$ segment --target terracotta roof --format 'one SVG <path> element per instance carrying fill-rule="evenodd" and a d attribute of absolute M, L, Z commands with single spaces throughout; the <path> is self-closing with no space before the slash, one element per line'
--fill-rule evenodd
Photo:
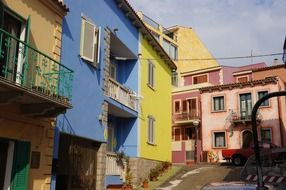
<path fill-rule="evenodd" d="M 269 67 L 257 68 L 256 68 L 251 71 L 255 72 L 269 70 L 276 69 L 285 67 L 286 69 L 286 66 L 283 64 L 279 64 L 281 65 L 267 66 Z"/>
<path fill-rule="evenodd" d="M 267 77 L 267 78 L 260 80 L 256 80 L 244 82 L 238 83 L 234 83 L 222 85 L 212 86 L 204 87 L 199 89 L 200 91 L 200 93 L 216 91 L 229 90 L 233 89 L 234 88 L 242 88 L 248 86 L 262 85 L 274 83 L 276 84 L 277 82 L 277 78 L 275 77 Z"/>
<path fill-rule="evenodd" d="M 51 0 L 54 2 L 58 4 L 58 6 L 66 12 L 69 12 L 69 9 L 65 3 L 64 5 L 64 2 L 60 0 Z"/>
<path fill-rule="evenodd" d="M 118 6 L 123 12 L 126 16 L 132 23 L 135 27 L 137 27 L 140 32 L 146 37 L 148 42 L 165 61 L 171 69 L 178 69 L 173 61 L 165 51 L 163 48 L 151 33 L 149 29 L 147 28 L 143 22 L 136 13 L 132 7 L 128 2 L 127 0 L 114 0 L 118 5 Z"/>

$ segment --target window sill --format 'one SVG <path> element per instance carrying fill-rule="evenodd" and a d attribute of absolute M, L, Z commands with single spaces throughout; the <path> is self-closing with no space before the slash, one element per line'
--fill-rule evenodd
<path fill-rule="evenodd" d="M 146 141 L 147 144 L 153 146 L 157 146 L 155 143 L 147 142 Z"/>
<path fill-rule="evenodd" d="M 228 147 L 226 146 L 224 147 L 212 147 L 212 149 L 226 149 Z"/>
<path fill-rule="evenodd" d="M 271 108 L 271 106 L 269 105 L 265 105 L 267 106 L 259 106 L 259 109 L 263 108 L 261 109 L 266 108 Z"/>

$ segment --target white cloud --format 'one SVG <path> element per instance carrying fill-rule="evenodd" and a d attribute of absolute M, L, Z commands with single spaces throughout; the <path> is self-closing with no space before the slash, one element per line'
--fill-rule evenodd
<path fill-rule="evenodd" d="M 251 49 L 254 55 L 261 54 L 275 53 L 282 52 L 283 43 L 286 33 L 286 13 L 285 9 L 286 5 L 286 0 L 197 0 L 128 0 L 136 11 L 141 11 L 148 16 L 167 27 L 178 25 L 191 26 L 197 33 L 201 39 L 215 57 L 224 57 L 250 55 Z M 240 65 L 249 64 L 251 60 L 244 59 L 224 62 L 219 62 L 222 64 L 231 65 L 238 64 Z M 270 64 L 274 58 L 278 58 L 281 62 L 281 56 L 275 57 L 267 57 L 259 59 L 254 59 L 254 63 L 263 61 Z"/>

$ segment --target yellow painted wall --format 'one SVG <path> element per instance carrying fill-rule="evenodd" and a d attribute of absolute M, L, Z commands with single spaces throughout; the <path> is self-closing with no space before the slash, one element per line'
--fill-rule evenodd
<path fill-rule="evenodd" d="M 176 29 L 177 39 L 177 43 L 179 48 L 178 53 L 178 59 L 194 59 L 209 58 L 213 58 L 213 57 L 206 47 L 192 28 L 182 27 L 178 26 Z M 218 66 L 218 65 L 217 61 L 213 60 L 200 60 L 196 61 L 178 61 L 177 63 L 178 71 L 182 73 L 183 72 L 187 72 L 211 67 Z"/>
<path fill-rule="evenodd" d="M 140 101 L 139 124 L 140 146 L 139 144 L 140 150 L 139 156 L 145 158 L 154 160 L 165 161 L 171 161 L 171 70 L 160 58 L 154 50 L 148 43 L 145 38 L 141 37 L 141 54 L 142 54 L 140 62 L 140 74 L 141 80 L 139 93 L 144 97 Z M 151 145 L 147 143 L 148 137 L 148 115 L 152 115 L 155 119 L 155 145 Z M 156 60 L 151 60 L 155 66 L 154 82 L 155 84 L 153 90 L 147 85 L 148 81 L 148 61 L 144 58 L 151 58 Z"/>
<path fill-rule="evenodd" d="M 10 105 L 1 106 L 0 113 L 0 138 L 8 138 L 14 140 L 27 141 L 31 143 L 31 151 L 41 151 L 40 169 L 29 169 L 28 190 L 46 190 L 50 189 L 50 181 L 52 158 L 53 153 L 54 133 L 54 120 L 47 120 L 36 118 L 30 117 L 25 117 L 21 116 L 20 112 L 19 107 Z"/>
<path fill-rule="evenodd" d="M 61 40 L 62 24 L 62 17 L 56 11 L 44 4 L 43 4 L 41 0 L 3 0 L 4 5 L 11 9 L 25 19 L 31 16 L 31 20 L 30 41 L 31 46 L 34 47 L 55 59 L 59 61 L 60 59 Z"/>

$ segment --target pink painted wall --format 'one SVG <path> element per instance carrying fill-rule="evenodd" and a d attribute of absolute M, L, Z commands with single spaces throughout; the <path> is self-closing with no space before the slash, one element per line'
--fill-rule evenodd
<path fill-rule="evenodd" d="M 221 161 L 222 159 L 221 150 L 226 148 L 213 148 L 213 131 L 225 131 L 228 126 L 226 123 L 226 119 L 230 113 L 228 109 L 239 110 L 239 93 L 252 93 L 252 100 L 253 106 L 257 99 L 257 95 L 258 91 L 264 90 L 268 90 L 268 92 L 273 92 L 278 90 L 278 84 L 268 84 L 263 86 L 262 85 L 258 86 L 241 88 L 229 90 L 209 92 L 205 92 L 201 94 L 202 120 L 202 131 L 203 151 L 207 151 L 211 150 L 217 153 Z M 280 131 L 278 109 L 278 103 L 277 98 L 273 98 L 269 100 L 270 102 L 270 107 L 259 109 L 262 116 L 262 127 L 271 127 L 273 136 L 272 139 L 274 144 L 281 145 Z M 227 148 L 232 149 L 241 148 L 242 143 L 241 136 L 242 132 L 247 129 L 251 130 L 250 126 L 239 126 L 235 128 L 232 138 L 230 137 L 230 133 L 226 131 L 226 142 Z M 212 112 L 212 96 L 225 95 L 225 111 L 221 112 Z"/>
<path fill-rule="evenodd" d="M 186 162 L 185 157 L 186 152 L 185 147 L 185 142 L 180 142 L 182 143 L 182 147 L 181 151 L 172 151 L 172 162 L 175 163 L 184 163 Z"/>
<path fill-rule="evenodd" d="M 209 75 L 209 83 L 213 84 L 214 85 L 219 85 L 219 81 L 220 77 L 219 74 L 219 70 L 214 70 L 216 71 L 205 72 L 199 73 L 201 74 L 189 75 L 184 77 L 184 84 L 185 86 L 190 85 L 192 85 L 192 77 L 194 76 L 206 74 L 208 73 Z"/>

